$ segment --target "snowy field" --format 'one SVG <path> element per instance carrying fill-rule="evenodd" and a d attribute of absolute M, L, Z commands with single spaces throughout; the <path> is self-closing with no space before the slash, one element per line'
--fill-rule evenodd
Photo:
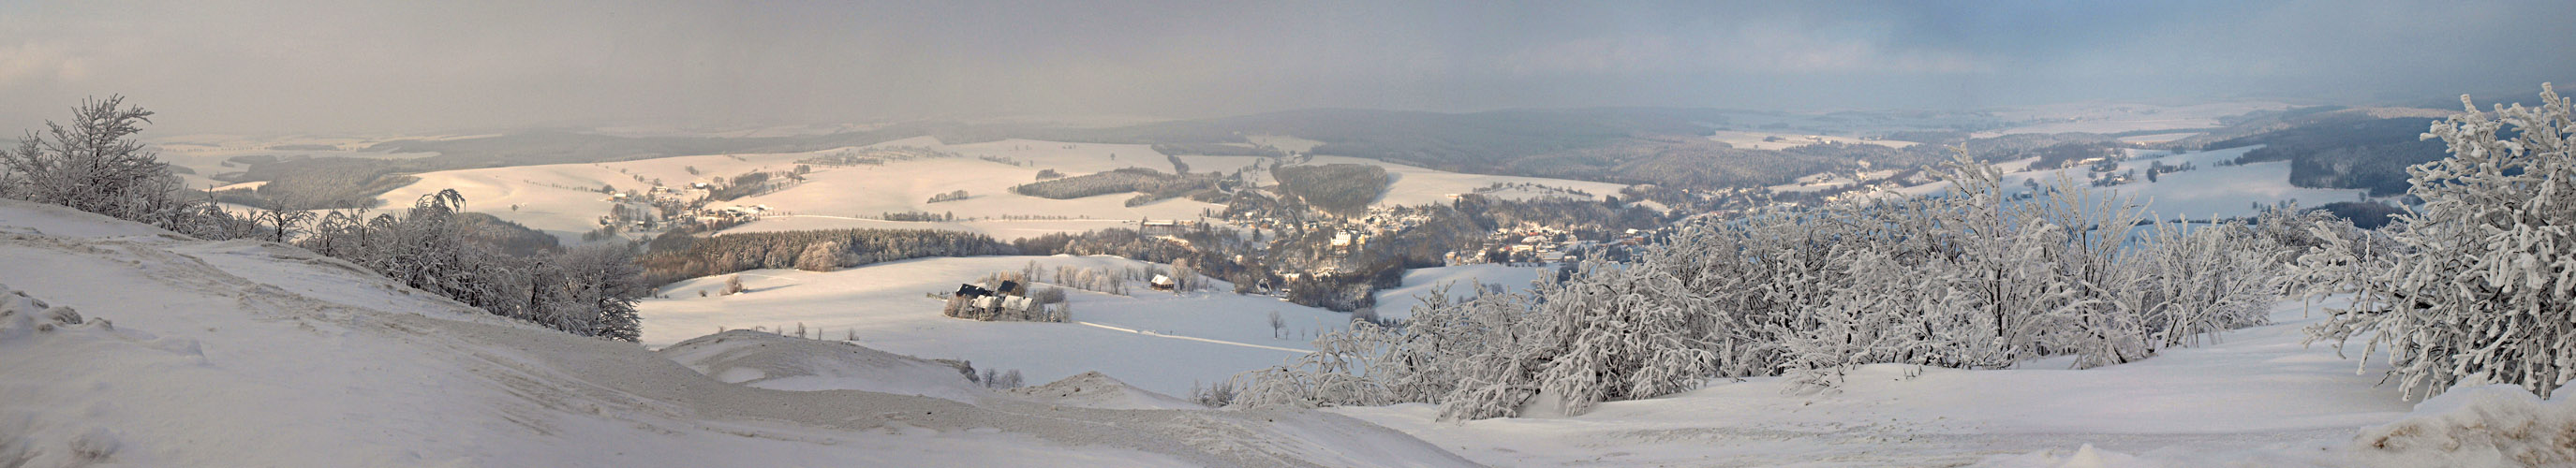
<path fill-rule="evenodd" d="M 1827 142 L 1849 144 L 1864 144 L 1885 146 L 1893 148 L 1902 148 L 1920 143 L 1907 141 L 1855 138 L 1825 135 L 1718 130 L 1707 138 L 1714 141 L 1726 143 L 1737 148 L 1768 150 L 1780 150 Z"/>
<path fill-rule="evenodd" d="M 415 152 L 399 153 L 359 151 L 373 144 L 406 137 L 391 136 L 371 137 L 330 137 L 308 136 L 255 137 L 232 135 L 183 135 L 153 139 L 151 149 L 157 152 L 160 160 L 174 167 L 185 168 L 194 174 L 178 174 L 188 187 L 197 189 L 230 184 L 211 178 L 216 175 L 247 170 L 249 165 L 234 163 L 228 165 L 227 159 L 243 156 L 308 157 L 332 157 L 378 159 L 404 159 L 435 156 L 436 152 Z"/>
<path fill-rule="evenodd" d="M 1477 284 L 1501 285 L 1505 291 L 1516 292 L 1529 290 L 1532 282 L 1541 278 L 1543 274 L 1552 274 L 1552 270 L 1533 267 L 1519 267 L 1496 264 L 1470 264 L 1462 265 L 1405 270 L 1400 287 L 1378 291 L 1376 296 L 1378 300 L 1377 311 L 1381 317 L 1391 319 L 1409 318 L 1413 309 L 1423 303 L 1423 299 L 1435 289 L 1446 287 L 1447 295 L 1453 300 L 1462 300 L 1474 297 Z"/>
<path fill-rule="evenodd" d="M 954 291 L 958 285 L 998 272 L 1018 271 L 1034 260 L 1050 275 L 1057 265 L 1118 271 L 1155 265 L 1109 256 L 993 256 L 904 260 L 820 273 L 797 270 L 753 270 L 740 275 L 749 292 L 730 296 L 717 296 L 725 277 L 696 278 L 665 286 L 657 293 L 670 299 L 647 299 L 638 305 L 644 320 L 643 342 L 657 347 L 724 329 L 804 326 L 837 340 L 854 330 L 866 347 L 925 358 L 970 360 L 979 368 L 1019 369 L 1033 382 L 1050 381 L 1094 370 L 1151 391 L 1184 395 L 1194 383 L 1214 383 L 1240 372 L 1272 366 L 1306 352 L 1310 334 L 1348 326 L 1349 314 L 1291 304 L 1269 296 L 1232 294 L 1230 285 L 1214 280 L 1211 290 L 1178 294 L 1152 291 L 1141 282 L 1130 282 L 1128 297 L 1067 289 L 1073 323 L 985 322 L 941 316 L 942 301 L 924 294 Z M 1275 310 L 1287 324 L 1285 333 L 1275 338 L 1267 317 Z"/>
<path fill-rule="evenodd" d="M 1472 193 L 1495 183 L 1526 183 L 1588 192 L 1593 199 L 1617 194 L 1626 185 L 1620 184 L 1528 177 L 1456 173 L 1376 160 L 1334 156 L 1317 156 L 1310 164 L 1320 165 L 1341 163 L 1383 166 L 1394 180 L 1388 191 L 1373 206 L 1417 205 L 1452 202 L 1452 195 Z M 1504 198 L 1515 198 L 1505 193 Z"/>
<path fill-rule="evenodd" d="M 2121 170 L 2138 169 L 2141 180 L 2111 187 L 2083 187 L 2098 193 L 2113 193 L 2134 198 L 2144 211 L 2164 220 L 2185 216 L 2195 220 L 2222 217 L 2248 216 L 2255 213 L 2254 203 L 2269 204 L 2294 200 L 2302 207 L 2314 207 L 2333 202 L 2358 200 L 2368 191 L 2360 189 L 2317 189 L 2296 187 L 2288 183 L 2289 161 L 2266 162 L 2222 167 L 2217 163 L 2235 159 L 2260 145 L 2163 156 L 2161 151 L 2131 150 L 2138 157 L 2121 163 Z M 2025 181 L 2035 181 L 2042 186 L 2049 186 L 2062 175 L 2083 184 L 2087 169 L 2079 167 L 2049 170 L 2008 172 L 2002 181 L 2007 191 L 2022 192 Z M 2157 182 L 2145 182 L 2142 175 L 2152 160 L 2168 165 L 2193 164 L 2194 170 L 2161 174 Z M 1899 189 L 1898 193 L 1913 195 L 1933 194 L 1947 190 L 1947 181 Z M 2004 162 L 1998 166 L 2010 171 L 2028 166 L 2029 160 Z"/>
<path fill-rule="evenodd" d="M 843 218 L 877 218 L 888 212 L 923 211 L 954 214 L 958 219 L 986 219 L 1017 215 L 1078 218 L 1065 222 L 1003 223 L 988 225 L 942 224 L 923 227 L 970 230 L 1007 238 L 1099 228 L 1107 220 L 1194 218 L 1215 205 L 1174 198 L 1136 207 L 1123 206 L 1129 195 L 1111 194 L 1072 200 L 1052 200 L 1008 193 L 1009 187 L 1034 181 L 1036 172 L 1049 168 L 1075 175 L 1132 166 L 1171 171 L 1169 160 L 1142 145 L 1074 144 L 1013 140 L 965 145 L 940 145 L 935 139 L 915 138 L 878 144 L 871 147 L 926 147 L 956 153 L 962 157 L 892 161 L 880 166 L 813 166 L 805 181 L 776 192 L 713 204 L 717 206 L 766 204 L 779 213 Z M 469 210 L 491 214 L 572 241 L 592 229 L 612 204 L 607 196 L 592 189 L 606 185 L 624 190 L 650 187 L 636 177 L 674 187 L 759 171 L 784 171 L 794 168 L 798 160 L 855 151 L 846 148 L 798 153 L 687 156 L 603 163 L 540 165 L 419 173 L 419 181 L 380 196 L 389 206 L 404 206 L 421 195 L 452 188 L 467 197 Z M 970 199 L 929 204 L 930 195 L 965 189 Z M 982 160 L 976 156 L 1006 157 L 1029 164 L 1017 166 Z M 779 230 L 778 225 L 755 230 Z"/>
<path fill-rule="evenodd" d="M 2275 102 L 2245 101 L 2172 106 L 2130 103 L 2071 103 L 2014 107 L 1993 111 L 1994 116 L 2019 124 L 2006 128 L 1972 133 L 1973 137 L 1980 138 L 2023 133 L 2060 133 L 2064 132 L 2115 133 L 2143 131 L 2197 129 L 2221 127 L 2220 118 L 2260 111 L 2289 109 L 2292 105 Z"/>
<path fill-rule="evenodd" d="M 763 217 L 755 221 L 721 231 L 717 235 L 740 233 L 838 229 L 930 229 L 977 232 L 1005 242 L 1013 240 L 1055 233 L 1073 233 L 1112 228 L 1136 228 L 1138 219 L 1101 219 L 1029 220 L 985 219 L 944 222 L 887 221 L 881 219 L 815 215 L 778 215 Z"/>
<path fill-rule="evenodd" d="M 652 186 L 649 181 L 660 179 L 667 187 L 684 187 L 690 183 L 716 180 L 754 171 L 777 171 L 793 169 L 796 160 L 839 152 L 839 149 L 805 153 L 688 156 L 603 163 L 578 163 L 441 171 L 415 174 L 419 181 L 390 191 L 378 197 L 389 207 L 405 207 L 421 196 L 452 188 L 466 197 L 468 210 L 488 214 L 552 234 L 569 243 L 577 243 L 579 234 L 599 228 L 597 219 L 608 214 L 613 201 L 598 188 L 605 186 L 638 191 Z"/>
<path fill-rule="evenodd" d="M 1861 179 L 1855 179 L 1849 174 L 1821 173 L 1798 177 L 1791 183 L 1766 187 L 1770 191 L 1777 193 L 1797 193 L 1812 192 L 1849 186 L 1864 181 L 1875 181 L 1894 176 L 1901 172 L 1896 170 L 1882 170 L 1857 174 Z"/>
<path fill-rule="evenodd" d="M 1012 186 L 1033 182 L 1038 171 L 1051 169 L 1072 176 L 1132 167 L 1172 172 L 1171 159 L 1146 145 L 1071 143 L 1017 139 L 949 146 L 927 136 L 877 143 L 866 148 L 928 148 L 960 156 L 841 167 L 813 166 L 805 180 L 778 191 L 711 205 L 768 205 L 776 216 L 736 228 L 733 232 L 870 227 L 911 227 L 978 232 L 1004 240 L 1105 228 L 1142 219 L 1196 219 L 1219 205 L 1174 198 L 1132 207 L 1124 205 L 1133 194 L 1108 194 L 1064 201 L 1009 193 Z M 422 195 L 453 188 L 466 197 L 469 211 L 486 213 L 552 234 L 566 243 L 578 243 L 580 234 L 594 230 L 613 202 L 596 188 L 643 189 L 656 179 L 673 188 L 752 172 L 790 170 L 802 159 L 859 151 L 865 148 L 841 148 L 811 152 L 688 156 L 614 162 L 520 166 L 417 173 L 418 181 L 378 197 L 390 207 L 406 206 Z M 1364 159 L 1325 156 L 1315 158 L 1314 164 L 1353 163 L 1385 166 L 1396 180 L 1378 206 L 1447 203 L 1454 194 L 1470 193 L 1495 183 L 1528 183 L 1585 191 L 1597 196 L 1615 194 L 1624 185 L 1554 179 L 1453 173 Z M 1269 157 L 1181 155 L 1194 172 L 1233 172 Z M 880 220 L 884 213 L 920 211 L 952 215 L 959 221 L 940 223 L 893 223 Z M 929 203 L 929 197 L 958 190 L 968 191 L 969 199 Z M 1534 191 L 1509 191 L 1495 195 L 1513 199 L 1543 195 Z M 1265 171 L 1251 171 L 1255 184 L 1276 184 Z M 986 156 L 1012 160 L 1012 165 L 981 159 Z M 1008 218 L 1033 216 L 1059 219 L 1027 220 Z"/>
<path fill-rule="evenodd" d="M 1336 414 L 1280 409 L 1145 411 L 1103 409 L 1135 398 L 1026 395 L 979 391 L 916 360 L 875 353 L 856 359 L 835 358 L 852 345 L 814 340 L 728 336 L 784 352 L 728 354 L 721 344 L 661 354 L 627 343 L 573 336 L 498 317 L 386 281 L 373 273 L 298 249 L 251 241 L 201 241 L 57 207 L 0 200 L 0 335 L 0 433 L 0 461 L 33 466 L 1468 466 L 1469 462 L 1401 434 Z M 820 378 L 735 385 L 674 360 L 738 378 L 746 366 Z M 832 388 L 853 382 L 950 392 L 950 399 Z M 761 388 L 803 386 L 813 392 Z M 1111 394 L 1151 395 L 1113 388 Z"/>

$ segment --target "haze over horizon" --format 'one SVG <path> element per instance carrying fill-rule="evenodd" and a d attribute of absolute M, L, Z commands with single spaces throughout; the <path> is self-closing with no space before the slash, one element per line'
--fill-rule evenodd
<path fill-rule="evenodd" d="M 2199 100 L 2250 97 L 2351 102 L 2412 101 L 2464 93 L 2530 90 L 2536 83 L 2576 77 L 2576 3 L 2542 0 L 2497 2 L 2478 8 L 2410 1 L 2105 3 L 1913 2 L 1772 5 L 1740 2 L 1600 6 L 1350 2 L 1061 4 L 1052 2 L 732 3 L 590 1 L 387 3 L 202 1 L 82 2 L 0 2 L 0 129 L 32 129 L 89 96 L 116 94 L 161 113 L 153 133 L 420 131 L 562 125 L 744 125 L 1091 115 L 1191 118 L 1332 107 L 1458 112 L 1511 108 L 1638 106 L 1776 109 L 1895 108 L 1959 109 L 2094 100 Z"/>

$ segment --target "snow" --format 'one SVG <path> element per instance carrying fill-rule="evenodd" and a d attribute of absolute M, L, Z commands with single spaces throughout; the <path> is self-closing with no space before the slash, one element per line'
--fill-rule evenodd
<path fill-rule="evenodd" d="M 2546 401 L 2515 385 L 2498 384 L 2456 388 L 2422 402 L 2405 419 L 2364 429 L 2344 451 L 2349 458 L 2375 466 L 2424 466 L 2481 467 L 2560 466 L 2576 464 L 2576 403 L 2562 390 Z"/>
<path fill-rule="evenodd" d="M 918 137 L 853 148 L 794 153 L 686 156 L 600 163 L 559 164 L 442 171 L 417 174 L 418 181 L 378 197 L 391 206 L 405 206 L 422 195 L 453 188 L 466 197 L 469 211 L 486 213 L 556 235 L 569 244 L 598 226 L 596 220 L 608 213 L 613 202 L 596 188 L 606 185 L 624 190 L 647 188 L 654 179 L 671 188 L 759 171 L 793 170 L 798 160 L 871 148 L 919 147 L 954 153 L 961 157 L 890 161 L 883 165 L 811 166 L 807 180 L 778 191 L 715 205 L 768 205 L 780 214 L 821 216 L 848 220 L 881 218 L 882 213 L 920 211 L 949 214 L 977 223 L 928 225 L 923 227 L 980 232 L 1006 239 L 1101 228 L 1107 220 L 1195 218 L 1216 205 L 1175 198 L 1135 207 L 1124 206 L 1131 194 L 1111 194 L 1072 200 L 1056 200 L 1011 194 L 1010 187 L 1032 182 L 1039 171 L 1051 168 L 1072 176 L 1134 166 L 1172 172 L 1170 160 L 1145 145 L 1081 144 L 1016 139 L 950 146 L 930 137 Z M 970 199 L 929 203 L 931 195 L 965 189 Z M 1043 222 L 1004 221 L 1011 216 L 1070 218 Z M 979 156 L 1005 157 L 1028 163 L 1017 166 L 982 160 Z M 862 223 L 840 222 L 833 226 L 860 227 Z M 791 229 L 773 226 L 756 230 Z"/>
<path fill-rule="evenodd" d="M 257 136 L 201 134 L 155 138 L 152 147 L 162 162 L 192 170 L 194 174 L 179 174 L 188 187 L 203 189 L 212 186 L 222 186 L 230 183 L 211 179 L 218 174 L 246 171 L 249 166 L 240 164 L 225 165 L 228 159 L 239 156 L 316 157 L 331 157 L 377 159 L 405 159 L 434 156 L 436 152 L 416 152 L 402 153 L 357 151 L 383 141 L 417 137 L 394 135 L 352 136 Z M 338 149 L 318 149 L 323 146 L 333 147 Z M 286 147 L 313 149 L 280 149 Z"/>
<path fill-rule="evenodd" d="M 1511 266 L 1499 264 L 1468 264 L 1442 267 L 1413 269 L 1403 272 L 1401 287 L 1377 291 L 1377 311 L 1380 317 L 1391 319 L 1409 318 L 1413 310 L 1436 287 L 1447 286 L 1447 296 L 1455 301 L 1475 297 L 1477 284 L 1500 284 L 1507 291 L 1515 292 L 1528 290 L 1533 282 L 1552 272 L 1540 268 Z"/>
<path fill-rule="evenodd" d="M 1780 150 L 1828 142 L 1847 144 L 1864 144 L 1886 146 L 1892 148 L 1902 148 L 1920 143 L 1906 141 L 1844 137 L 1840 136 L 1741 131 L 1717 130 L 1707 137 L 1714 141 L 1722 142 L 1738 148 L 1766 150 Z"/>
<path fill-rule="evenodd" d="M 2122 137 L 2117 140 L 2122 142 L 2133 143 L 2163 143 L 2182 139 L 2201 134 L 2200 132 L 2177 132 L 2173 133 L 2163 133 Z"/>
<path fill-rule="evenodd" d="M 595 229 L 614 203 L 599 187 L 640 190 L 656 180 L 669 187 L 728 178 L 750 172 L 792 170 L 801 159 L 873 149 L 924 148 L 951 153 L 959 157 L 887 161 L 886 165 L 811 166 L 805 181 L 768 193 L 712 205 L 767 205 L 773 209 L 760 220 L 728 231 L 745 232 L 843 228 L 924 228 L 976 232 L 1004 240 L 1108 228 L 1142 219 L 1194 219 L 1223 206 L 1176 197 L 1132 207 L 1125 204 L 1134 194 L 1107 194 L 1066 201 L 1014 194 L 1008 188 L 1036 181 L 1037 172 L 1050 169 L 1072 176 L 1133 167 L 1172 173 L 1171 159 L 1146 145 L 1074 143 L 1019 139 L 951 145 L 930 137 L 915 137 L 860 147 L 793 153 L 684 156 L 612 162 L 519 166 L 416 173 L 417 181 L 379 196 L 386 206 L 407 206 L 421 196 L 452 188 L 467 198 L 469 211 L 485 213 L 557 236 L 564 243 L 577 244 L 582 234 Z M 1624 185 L 1570 180 L 1454 173 L 1366 159 L 1319 156 L 1313 164 L 1352 163 L 1385 166 L 1396 180 L 1377 206 L 1449 203 L 1453 195 L 1471 193 L 1495 183 L 1527 183 L 1585 191 L 1596 196 L 1615 194 Z M 1264 157 L 1180 155 L 1194 172 L 1233 172 Z M 887 222 L 883 213 L 915 211 L 952 215 L 956 221 L 939 223 Z M 1546 191 L 1511 191 L 1492 195 L 1511 199 L 1557 195 Z M 930 196 L 964 190 L 970 198 L 931 204 Z M 1252 172 L 1256 184 L 1275 184 L 1266 171 Z M 1007 158 L 1019 165 L 983 160 L 984 156 Z"/>
<path fill-rule="evenodd" d="M 882 166 L 857 166 L 818 170 L 806 176 L 807 182 L 786 190 L 734 200 L 737 205 L 764 204 L 789 213 L 860 217 L 876 216 L 886 212 L 926 211 L 936 213 L 954 213 L 958 219 L 1026 215 L 1102 219 L 1173 219 L 1198 217 L 1207 209 L 1221 206 L 1179 198 L 1167 199 L 1132 208 L 1123 204 L 1135 194 L 1119 193 L 1067 200 L 1048 199 L 1009 193 L 1009 187 L 1034 182 L 1036 173 L 1050 166 L 1011 166 L 969 157 L 890 162 Z M 931 195 L 965 189 L 971 198 L 937 203 L 926 202 Z M 1157 155 L 1153 160 L 1168 173 L 1169 163 Z M 1121 153 L 1123 160 L 1144 154 Z M 1067 172 L 1070 176 L 1097 171 Z"/>
<path fill-rule="evenodd" d="M 2024 106 L 1999 110 L 1994 113 L 1997 117 L 2017 122 L 2017 126 L 1973 133 L 1972 137 L 1985 138 L 2010 134 L 2080 132 L 2104 134 L 2143 131 L 2199 129 L 2222 127 L 2220 118 L 2260 111 L 2288 109 L 2292 105 L 2276 102 L 2240 101 L 2173 106 L 2132 103 L 2095 102 Z"/>
<path fill-rule="evenodd" d="M 1593 199 L 1609 195 L 1616 195 L 1625 185 L 1620 184 L 1528 177 L 1456 173 L 1376 160 L 1334 156 L 1316 156 L 1308 165 L 1336 164 L 1364 164 L 1384 167 L 1394 180 L 1388 191 L 1372 206 L 1400 206 L 1450 203 L 1453 195 L 1471 193 L 1496 183 L 1526 183 L 1584 191 L 1591 194 Z M 1527 198 L 1527 196 L 1513 197 L 1506 194 L 1504 198 Z"/>
<path fill-rule="evenodd" d="M 2313 447 L 2350 439 L 2356 427 L 2387 422 L 2408 412 L 2394 387 L 2374 385 L 2386 367 L 2372 362 L 2356 374 L 2361 342 L 2341 350 L 2352 359 L 2341 358 L 2332 344 L 2302 346 L 2302 328 L 2322 318 L 2289 301 L 2272 311 L 2277 324 L 2227 332 L 2220 343 L 2200 348 L 2169 349 L 2141 362 L 2072 371 L 2059 362 L 2028 362 L 2012 370 L 1964 370 L 1893 365 L 1868 365 L 1849 377 L 1839 392 L 1817 393 L 1776 377 L 1716 381 L 1699 390 L 1657 399 L 1603 403 L 1584 415 L 1565 418 L 1504 418 L 1455 423 L 1434 420 L 1438 408 L 1424 404 L 1332 409 L 1409 433 L 1493 466 L 1549 466 L 1581 463 L 1631 465 L 1765 465 L 1793 459 L 1831 466 L 1964 464 L 1994 456 L 2056 451 L 2059 457 L 2086 444 L 2122 454 L 2183 462 L 2239 459 L 2288 446 Z M 2206 466 L 2216 463 L 2169 463 L 2163 466 Z"/>
<path fill-rule="evenodd" d="M 1151 290 L 1141 281 L 1129 281 L 1127 297 L 1066 288 L 1075 323 L 987 322 L 949 318 L 938 313 L 943 303 L 925 294 L 950 291 L 995 272 L 1018 271 L 1033 261 L 1049 276 L 1058 265 L 1116 271 L 1160 265 L 1110 256 L 1056 256 L 927 258 L 875 264 L 829 272 L 754 270 L 739 274 L 748 292 L 729 296 L 717 295 L 725 276 L 695 278 L 665 286 L 657 293 L 670 299 L 647 299 L 637 305 L 644 320 L 643 343 L 659 346 L 722 329 L 805 326 L 837 340 L 854 329 L 865 347 L 922 358 L 967 360 L 980 369 L 1020 370 L 1031 382 L 1050 381 L 1097 370 L 1144 389 L 1167 394 L 1184 394 L 1195 384 L 1210 384 L 1244 371 L 1265 368 L 1306 353 L 1309 333 L 1346 327 L 1350 315 L 1288 303 L 1269 296 L 1232 294 L 1230 284 L 1211 280 L 1211 290 L 1176 294 Z M 1269 312 L 1278 311 L 1288 326 L 1285 338 L 1275 337 L 1268 323 Z"/>
<path fill-rule="evenodd" d="M 114 223 L 96 222 L 99 216 L 63 206 L 14 202 L 6 205 L 8 209 L 0 210 L 0 234 L 16 233 L 72 237 L 152 236 L 170 234 L 164 230 L 134 223 Z"/>
<path fill-rule="evenodd" d="M 1138 219 L 1043 219 L 1031 220 L 985 219 L 945 222 L 889 221 L 879 219 L 816 215 L 781 215 L 764 217 L 755 221 L 721 231 L 717 235 L 745 233 L 840 229 L 927 229 L 972 232 L 983 234 L 1002 241 L 1008 241 L 1057 233 L 1077 233 L 1095 230 L 1117 228 L 1135 229 Z"/>
<path fill-rule="evenodd" d="M 13 324 L 36 300 L 77 310 L 81 324 L 46 316 L 53 326 L 0 325 L 0 424 L 0 461 L 35 466 L 590 466 L 1281 466 L 1308 463 L 1337 466 L 1468 466 L 1466 462 L 1425 443 L 1347 417 L 1295 410 L 1129 411 L 1048 405 L 996 397 L 974 403 L 858 390 L 783 391 L 724 383 L 634 344 L 571 336 L 473 310 L 294 248 L 246 241 L 206 242 L 153 232 L 149 227 L 17 202 L 0 201 L 0 304 Z M 870 371 L 868 366 L 900 361 L 864 359 L 808 369 L 859 372 L 851 379 L 909 380 L 906 370 Z M 725 362 L 765 366 L 757 351 Z M 819 358 L 833 353 L 790 353 L 773 356 Z"/>
<path fill-rule="evenodd" d="M 925 396 L 970 403 L 987 394 L 983 386 L 968 380 L 957 366 L 870 349 L 847 342 L 797 338 L 746 330 L 734 330 L 688 340 L 655 352 L 717 380 L 761 388 L 796 391 L 831 390 L 861 390 L 884 393 Z"/>
<path fill-rule="evenodd" d="M 1107 409 L 1150 410 L 1181 409 L 1204 409 L 1201 405 L 1177 398 L 1139 389 L 1098 372 L 1086 372 L 1041 386 L 1013 389 L 1008 392 L 1031 401 L 1057 405 Z"/>
<path fill-rule="evenodd" d="M 1873 182 L 1892 177 L 1901 172 L 1894 170 L 1883 170 L 1856 174 L 1860 177 L 1856 179 L 1850 174 L 1820 173 L 1799 177 L 1791 183 L 1766 187 L 1772 192 L 1785 193 L 1797 193 L 1812 192 L 1844 187 L 1863 182 Z"/>
<path fill-rule="evenodd" d="M 2249 146 L 2156 157 L 2137 157 L 2121 163 L 2121 170 L 2138 169 L 2140 178 L 2152 160 L 2172 166 L 2190 163 L 2197 169 L 2160 174 L 2157 182 L 2136 181 L 2110 187 L 2081 187 L 2099 193 L 2116 193 L 2131 197 L 2159 219 L 2170 220 L 2179 215 L 2197 219 L 2248 216 L 2256 213 L 2252 203 L 2271 204 L 2284 201 L 2296 201 L 2302 206 L 2313 207 L 2332 202 L 2360 199 L 2368 191 L 2360 189 L 2320 189 L 2295 187 L 2288 182 L 2290 169 L 2288 161 L 2265 162 L 2221 167 L 2218 163 L 2235 159 L 2260 146 Z M 2080 167 L 2033 171 L 2023 171 L 2032 160 L 2020 160 L 1998 164 L 2008 171 L 2003 180 L 2007 191 L 2021 191 L 2025 180 L 2035 181 L 2042 186 L 2050 186 L 2061 174 L 2083 185 L 2087 169 Z M 1937 182 L 1898 189 L 1897 193 L 1916 195 L 1940 193 L 1947 190 L 1948 182 Z M 2133 155 L 2152 156 L 2154 151 L 2133 151 Z"/>
<path fill-rule="evenodd" d="M 1246 135 L 1246 140 L 1258 145 L 1270 146 L 1286 152 L 1306 153 L 1323 144 L 1322 141 L 1298 138 L 1291 136 L 1267 135 Z"/>

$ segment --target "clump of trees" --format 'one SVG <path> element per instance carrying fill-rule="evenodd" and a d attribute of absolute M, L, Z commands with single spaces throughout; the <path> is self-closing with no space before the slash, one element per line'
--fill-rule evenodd
<path fill-rule="evenodd" d="M 797 268 L 820 271 L 912 258 L 948 256 L 1005 255 L 1018 253 L 1017 249 L 980 234 L 934 230 L 841 229 L 729 234 L 698 239 L 664 250 L 658 249 L 637 260 L 646 270 L 645 276 L 655 284 L 663 284 L 682 279 L 730 273 L 756 269 Z"/>
<path fill-rule="evenodd" d="M 928 199 L 926 203 L 936 203 L 948 201 L 963 200 L 971 197 L 966 190 L 956 190 L 948 193 L 935 194 Z"/>
<path fill-rule="evenodd" d="M 908 211 L 906 212 L 887 212 L 881 213 L 881 219 L 889 221 L 930 222 L 954 221 L 953 212 L 934 213 L 922 211 Z"/>
<path fill-rule="evenodd" d="M 1319 165 L 1281 166 L 1272 169 L 1272 174 L 1278 181 L 1281 195 L 1303 201 L 1310 206 L 1332 213 L 1346 216 L 1366 213 L 1369 205 L 1373 203 L 1387 191 L 1392 181 L 1383 167 L 1364 164 L 1326 164 Z"/>
<path fill-rule="evenodd" d="M 730 178 L 728 183 L 710 190 L 707 199 L 714 201 L 726 201 L 775 191 L 783 188 L 785 184 L 780 182 L 781 177 L 775 177 L 769 172 L 753 171 Z"/>
<path fill-rule="evenodd" d="M 632 341 L 640 337 L 640 323 L 633 302 L 650 293 L 650 286 L 643 282 L 631 249 L 624 245 L 593 245 L 534 255 L 508 255 L 483 224 L 462 212 L 466 200 L 451 189 L 425 196 L 398 217 L 387 213 L 366 219 L 361 212 L 335 212 L 325 215 L 296 245 L 370 268 L 405 284 L 504 316 L 524 319 L 576 334 Z"/>
<path fill-rule="evenodd" d="M 95 213 L 172 228 L 198 211 L 215 209 L 209 205 L 182 200 L 174 194 L 182 188 L 170 169 L 140 142 L 131 138 L 155 114 L 137 107 L 122 106 L 121 95 L 100 100 L 87 100 L 77 109 L 71 126 L 48 121 L 46 132 L 28 132 L 12 150 L 0 151 L 0 162 L 6 165 L 0 176 L 0 195 L 22 200 L 60 205 Z"/>
<path fill-rule="evenodd" d="M 1122 168 L 1105 172 L 1047 180 L 1014 186 L 1010 190 L 1017 194 L 1054 199 L 1074 199 L 1107 194 L 1136 192 L 1142 194 L 1149 201 L 1183 196 L 1191 192 L 1213 188 L 1219 178 L 1217 174 L 1183 175 L 1168 174 L 1144 168 Z"/>
<path fill-rule="evenodd" d="M 370 269 L 409 286 L 504 316 L 526 320 L 575 334 L 631 341 L 639 338 L 640 323 L 632 304 L 649 292 L 626 246 L 593 246 L 565 250 L 529 241 L 517 226 L 463 213 L 465 199 L 452 189 L 425 196 L 398 216 L 388 213 L 367 217 L 365 209 L 336 211 L 318 217 L 301 210 L 275 209 L 239 216 L 208 200 L 183 197 L 169 167 L 132 138 L 153 113 L 112 98 L 84 102 L 69 126 L 49 122 L 46 134 L 31 134 L 14 149 L 0 153 L 0 197 L 61 205 L 148 224 L 206 239 L 249 238 L 285 242 Z"/>
<path fill-rule="evenodd" d="M 2444 144 L 2419 138 L 2420 130 L 2437 122 L 2426 118 L 2400 118 L 2378 119 L 2360 115 L 2309 115 L 2296 125 L 2270 132 L 2214 142 L 2207 148 L 2222 148 L 2261 145 L 2231 163 L 2238 164 L 2273 161 L 2291 161 L 2290 183 L 2300 187 L 2368 189 L 2375 196 L 2391 196 L 2405 193 L 2410 185 L 2408 167 L 2444 158 Z"/>
<path fill-rule="evenodd" d="M 2028 358 L 2072 354 L 2079 368 L 2136 361 L 2169 347 L 2191 345 L 2221 331 L 2265 322 L 2265 308 L 2283 295 L 2298 249 L 2239 221 L 2183 229 L 2162 224 L 2141 229 L 2142 216 L 2125 200 L 2092 195 L 2064 180 L 2044 197 L 2027 199 L 2007 193 L 1997 169 L 1960 157 L 1951 165 L 1952 192 L 1944 196 L 1901 200 L 1848 201 L 1807 208 L 1780 208 L 1721 223 L 1693 224 L 1631 264 L 1587 260 L 1560 281 L 1547 281 L 1522 294 L 1482 290 L 1474 299 L 1451 301 L 1436 293 L 1398 329 L 1363 324 L 1316 339 L 1316 353 L 1287 365 L 1237 376 L 1239 403 L 1300 405 L 1437 403 L 1452 420 L 1510 416 L 1543 398 L 1577 414 L 1602 401 L 1651 397 L 1688 390 L 1711 377 L 1784 375 L 1809 386 L 1834 387 L 1856 366 L 1878 363 L 1974 368 L 2010 367 Z M 2268 220 L 2291 232 L 2346 229 L 2330 219 L 2282 213 Z"/>

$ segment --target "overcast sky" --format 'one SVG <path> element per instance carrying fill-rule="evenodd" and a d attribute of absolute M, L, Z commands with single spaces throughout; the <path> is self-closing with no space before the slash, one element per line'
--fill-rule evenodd
<path fill-rule="evenodd" d="M 2539 82 L 2576 80 L 2576 1 L 2377 1 L 1727 3 L 1549 2 L 1503 7 L 1494 2 L 990 2 L 968 1 L 835 2 L 499 1 L 0 1 L 0 130 L 10 133 L 62 115 L 84 96 L 118 93 L 161 114 L 156 132 L 317 132 L 491 129 L 538 125 L 810 123 L 1040 115 L 1216 116 L 1315 107 L 1469 111 L 1519 107 L 1666 106 L 1776 109 L 1959 108 L 2090 100 L 2177 100 L 2251 96 L 2348 100 L 2410 98 L 2536 88 Z"/>

